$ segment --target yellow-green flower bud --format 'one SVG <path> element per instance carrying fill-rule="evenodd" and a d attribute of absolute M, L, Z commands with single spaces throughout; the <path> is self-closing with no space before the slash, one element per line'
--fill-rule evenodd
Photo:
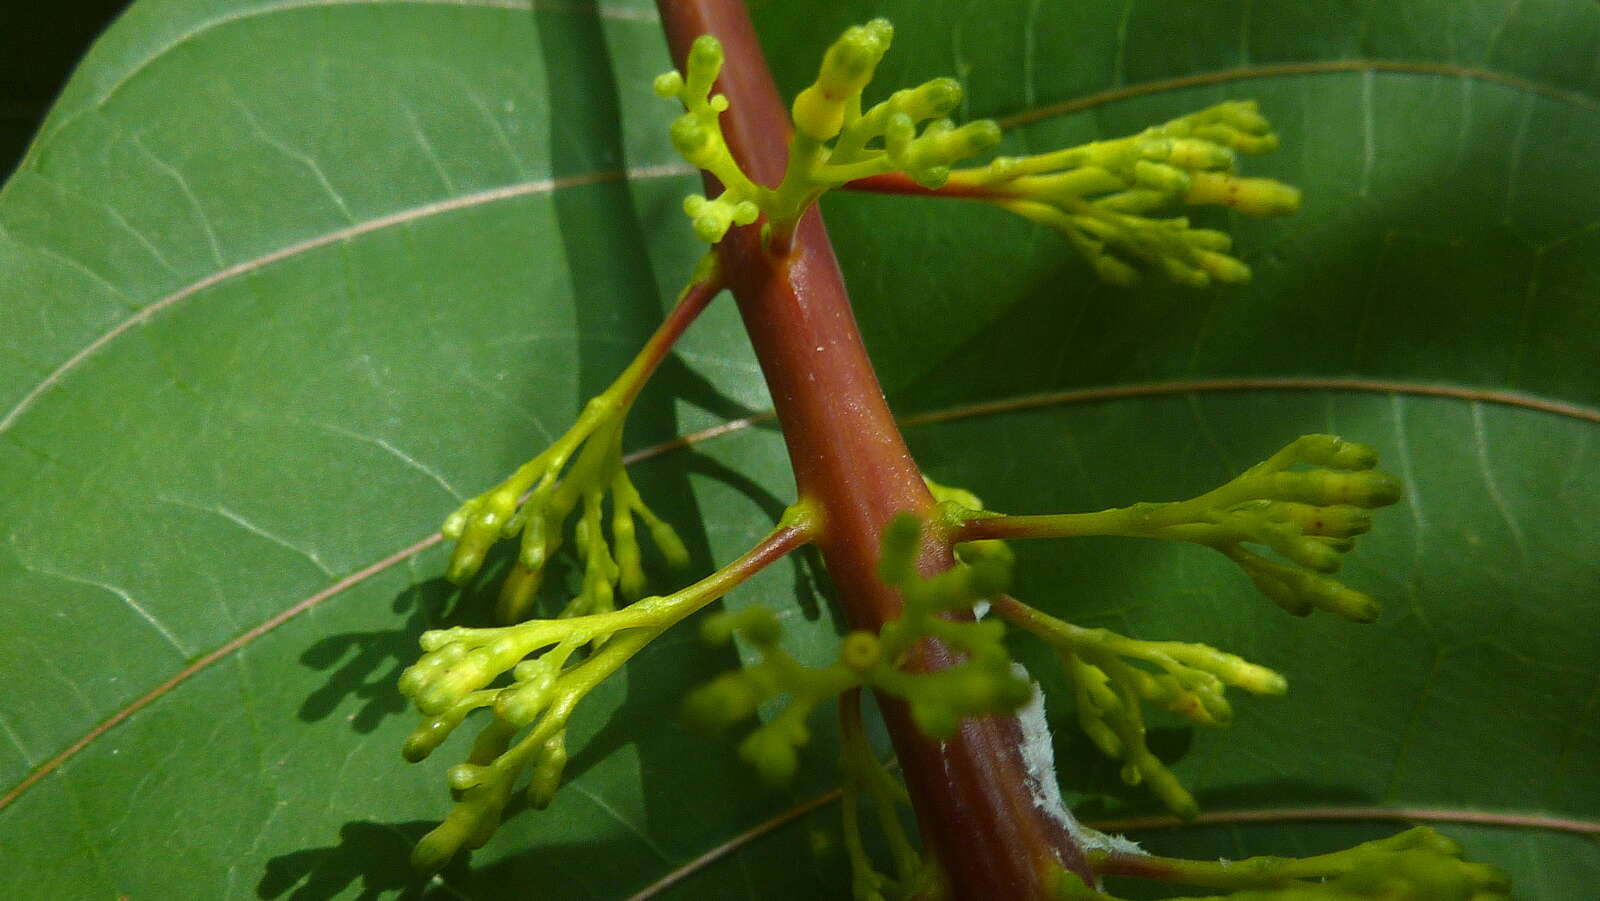
<path fill-rule="evenodd" d="M 441 713 L 424 719 L 407 737 L 402 746 L 402 757 L 409 762 L 418 762 L 428 757 L 459 726 L 466 716 L 475 706 L 464 701 Z"/>
<path fill-rule="evenodd" d="M 669 99 L 679 96 L 684 86 L 684 79 L 679 71 L 673 70 L 657 76 L 652 83 L 652 87 L 655 94 L 662 99 Z"/>
<path fill-rule="evenodd" d="M 1266 515 L 1269 520 L 1291 524 L 1303 534 L 1307 535 L 1348 538 L 1368 532 L 1372 526 L 1372 516 L 1365 510 L 1352 505 L 1317 506 L 1308 504 L 1289 502 L 1277 502 L 1267 505 Z"/>
<path fill-rule="evenodd" d="M 652 516 L 646 519 L 647 529 L 653 542 L 671 567 L 680 568 L 687 566 L 690 561 L 690 555 L 684 543 L 670 524 Z"/>
<path fill-rule="evenodd" d="M 896 92 L 890 100 L 895 108 L 920 121 L 942 117 L 954 111 L 960 104 L 964 94 L 961 84 L 953 78 L 946 77 L 933 79 L 915 88 Z"/>
<path fill-rule="evenodd" d="M 685 711 L 690 721 L 710 731 L 717 731 L 753 715 L 762 699 L 758 691 L 742 673 L 725 673 L 712 681 L 691 691 L 685 700 Z"/>
<path fill-rule="evenodd" d="M 1176 138 L 1168 140 L 1161 148 L 1160 158 L 1173 166 L 1189 170 L 1231 169 L 1237 159 L 1231 149 L 1211 141 L 1192 138 Z"/>
<path fill-rule="evenodd" d="M 719 40 L 708 34 L 699 36 L 692 44 L 686 61 L 686 90 L 692 98 L 703 98 L 707 96 L 711 85 L 720 73 L 724 60 L 724 55 Z"/>
<path fill-rule="evenodd" d="M 1303 537 L 1290 539 L 1273 545 L 1273 549 L 1295 563 L 1312 570 L 1323 573 L 1334 573 L 1341 567 L 1343 549 L 1312 537 Z"/>
<path fill-rule="evenodd" d="M 1346 440 L 1334 435 L 1322 434 L 1310 434 L 1297 439 L 1290 447 L 1294 458 L 1299 462 L 1343 470 L 1366 470 L 1374 468 L 1378 462 L 1378 456 L 1375 450 L 1366 445 Z"/>
<path fill-rule="evenodd" d="M 676 150 L 690 163 L 700 168 L 706 168 L 716 161 L 718 154 L 723 148 L 720 136 L 693 114 L 685 114 L 675 120 L 668 133 Z"/>
<path fill-rule="evenodd" d="M 499 691 L 494 702 L 494 712 L 497 717 L 520 728 L 533 722 L 554 699 L 557 675 L 547 670 L 531 680 L 513 685 Z"/>
<path fill-rule="evenodd" d="M 1276 472 L 1262 477 L 1264 494 L 1272 499 L 1305 503 L 1318 506 L 1349 505 L 1370 509 L 1395 503 L 1402 495 L 1402 487 L 1398 480 L 1391 475 L 1373 470 L 1342 472 L 1326 470 Z"/>
<path fill-rule="evenodd" d="M 527 791 L 530 806 L 537 810 L 543 810 L 549 806 L 558 787 L 565 767 L 568 761 L 568 754 L 565 744 L 565 730 L 560 730 L 550 737 L 541 748 Z"/>
<path fill-rule="evenodd" d="M 547 537 L 550 531 L 550 525 L 542 510 L 530 514 L 524 522 L 518 558 L 524 567 L 535 572 L 541 571 L 548 557 L 549 550 Z"/>
<path fill-rule="evenodd" d="M 1218 230 L 1189 228 L 1180 233 L 1181 239 L 1190 246 L 1197 249 L 1213 251 L 1221 253 L 1230 250 L 1232 246 L 1232 237 L 1226 233 Z"/>
<path fill-rule="evenodd" d="M 1184 261 L 1170 256 L 1164 256 L 1157 259 L 1159 266 L 1168 279 L 1177 284 L 1193 287 L 1204 287 L 1210 283 L 1210 276 L 1204 271 L 1191 265 Z"/>
<path fill-rule="evenodd" d="M 913 719 L 920 731 L 929 737 L 942 740 L 954 735 L 959 726 L 961 716 L 945 703 L 935 700 L 921 700 L 913 699 L 910 706 Z"/>
<path fill-rule="evenodd" d="M 1192 175 L 1190 186 L 1184 197 L 1186 203 L 1201 205 L 1210 204 L 1227 206 L 1249 215 L 1264 216 L 1279 216 L 1291 214 L 1299 210 L 1302 193 L 1296 188 L 1270 179 L 1260 178 L 1243 178 L 1217 172 L 1197 172 Z"/>
<path fill-rule="evenodd" d="M 1252 134 L 1265 134 L 1270 132 L 1270 122 L 1259 111 L 1259 104 L 1253 100 L 1229 101 L 1215 106 L 1209 111 L 1215 119 L 1241 131 Z"/>
<path fill-rule="evenodd" d="M 1221 253 L 1205 250 L 1198 250 L 1195 256 L 1201 267 L 1212 279 L 1225 284 L 1243 284 L 1250 280 L 1252 273 L 1249 267 L 1241 261 Z"/>
<path fill-rule="evenodd" d="M 1199 814 L 1199 807 L 1192 794 L 1187 791 L 1172 772 L 1160 763 L 1158 759 L 1146 752 L 1137 771 L 1144 777 L 1143 781 L 1151 792 L 1181 819 L 1192 820 Z M 1127 769 L 1124 773 L 1126 779 Z"/>
<path fill-rule="evenodd" d="M 431 875 L 441 869 L 462 847 L 467 837 L 467 825 L 452 815 L 422 838 L 414 848 L 410 860 L 413 870 L 420 874 Z"/>
<path fill-rule="evenodd" d="M 878 576 L 885 582 L 892 585 L 900 585 L 916 575 L 916 558 L 920 548 L 922 523 L 914 514 L 901 513 L 889 521 L 880 539 L 881 551 Z"/>
<path fill-rule="evenodd" d="M 756 770 L 770 786 L 783 786 L 790 782 L 798 768 L 798 757 L 796 747 L 805 744 L 810 737 L 802 724 L 776 720 L 751 733 L 739 744 L 739 756 Z"/>
<path fill-rule="evenodd" d="M 819 142 L 826 142 L 839 134 L 847 107 L 865 88 L 892 40 L 893 28 L 886 19 L 876 19 L 864 25 L 850 28 L 831 46 L 824 56 L 816 81 L 795 97 L 791 112 L 796 129 L 807 138 Z"/>
<path fill-rule="evenodd" d="M 1173 194 L 1180 194 L 1188 189 L 1191 179 L 1187 173 L 1173 166 L 1141 159 L 1134 164 L 1132 172 L 1136 183 L 1156 190 Z"/>
<path fill-rule="evenodd" d="M 1137 270 L 1129 264 L 1103 253 L 1089 257 L 1089 262 L 1100 278 L 1110 284 L 1122 287 L 1130 287 L 1139 282 L 1139 276 Z"/>
<path fill-rule="evenodd" d="M 1320 609 L 1327 610 L 1352 621 L 1365 623 L 1376 622 L 1382 609 L 1377 601 L 1365 593 L 1350 588 L 1335 580 L 1319 576 L 1308 576 L 1302 592 L 1309 602 Z"/>
<path fill-rule="evenodd" d="M 466 763 L 452 766 L 446 773 L 446 781 L 452 790 L 460 792 L 473 788 L 483 783 L 493 775 L 493 771 L 489 767 Z"/>
<path fill-rule="evenodd" d="M 854 631 L 845 636 L 840 645 L 840 662 L 850 669 L 859 672 L 865 672 L 878 664 L 882 656 L 881 644 L 876 636 L 868 632 Z"/>

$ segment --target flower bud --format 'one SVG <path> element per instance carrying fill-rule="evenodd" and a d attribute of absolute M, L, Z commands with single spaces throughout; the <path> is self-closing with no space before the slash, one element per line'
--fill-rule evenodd
<path fill-rule="evenodd" d="M 1248 215 L 1263 216 L 1278 216 L 1291 214 L 1299 209 L 1302 193 L 1297 189 L 1274 180 L 1261 178 L 1242 178 L 1216 172 L 1197 172 L 1192 175 L 1190 185 L 1184 198 L 1185 202 L 1192 204 L 1216 204 L 1230 207 Z"/>
<path fill-rule="evenodd" d="M 560 782 L 565 767 L 568 761 L 568 753 L 565 746 L 565 729 L 558 732 L 546 741 L 539 754 L 527 792 L 530 806 L 539 810 L 547 808 L 551 802 Z"/>
<path fill-rule="evenodd" d="M 657 76 L 652 83 L 652 87 L 655 94 L 662 99 L 670 99 L 679 95 L 683 89 L 684 80 L 680 72 L 673 70 Z"/>

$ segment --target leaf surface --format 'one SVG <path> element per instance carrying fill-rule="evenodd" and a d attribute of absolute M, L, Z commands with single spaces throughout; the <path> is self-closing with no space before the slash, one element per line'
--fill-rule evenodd
<path fill-rule="evenodd" d="M 557 435 L 647 335 L 699 252 L 677 204 L 695 184 L 663 138 L 673 111 L 648 93 L 666 54 L 648 4 L 143 0 L 106 34 L 76 74 L 0 199 L 0 595 L 9 599 L 0 636 L 0 881 L 9 897 L 376 897 L 401 893 L 408 847 L 446 808 L 441 772 L 461 753 L 459 738 L 422 766 L 401 764 L 397 746 L 413 722 L 392 686 L 425 627 L 483 620 L 483 597 L 442 583 L 443 551 L 426 541 L 443 515 Z M 849 194 L 825 203 L 866 336 L 897 411 L 927 418 L 906 432 L 928 472 L 1015 513 L 1088 508 L 1196 494 L 1305 431 L 1334 431 L 1375 444 L 1409 490 L 1347 566 L 1348 579 L 1387 602 L 1376 626 L 1286 618 L 1202 550 L 1110 541 L 1022 546 L 1019 592 L 1054 613 L 1143 637 L 1203 640 L 1285 671 L 1288 698 L 1243 701 L 1228 731 L 1195 733 L 1161 721 L 1154 740 L 1211 812 L 1262 811 L 1267 824 L 1139 832 L 1154 849 L 1203 856 L 1314 852 L 1391 831 L 1394 823 L 1309 823 L 1297 810 L 1425 809 L 1507 823 L 1447 826 L 1477 857 L 1512 869 L 1527 897 L 1580 897 L 1597 862 L 1600 736 L 1600 441 L 1600 211 L 1600 10 L 1588 2 L 1018 3 L 754 4 L 758 27 L 786 92 L 807 82 L 823 35 L 878 13 L 900 26 L 881 85 L 955 73 L 969 84 L 966 114 L 1015 120 L 1009 153 L 1116 135 L 1230 97 L 1256 97 L 1279 126 L 1285 149 L 1246 165 L 1304 188 L 1306 208 L 1292 220 L 1226 222 L 1257 277 L 1247 289 L 1103 288 L 1057 239 L 988 209 Z M 701 647 L 691 629 L 666 636 L 579 710 L 568 782 L 549 812 L 515 814 L 488 847 L 426 888 L 439 897 L 621 898 L 834 784 L 826 722 L 791 794 L 764 791 L 731 751 L 680 724 L 682 693 L 737 661 Z M 700 572 L 758 539 L 793 492 L 778 434 L 749 427 L 638 463 L 640 487 L 688 536 Z M 765 408 L 765 390 L 729 304 L 697 325 L 629 423 L 629 447 L 644 448 Z M 831 897 L 844 885 L 832 808 L 823 808 L 703 868 L 666 897 Z M 1051 705 L 1065 784 L 1093 816 L 1118 818 L 1157 812 L 1088 752 L 1063 700 Z M 777 605 L 800 652 L 821 658 L 836 627 L 807 567 L 780 565 L 733 600 Z M 1523 814 L 1588 825 L 1590 836 L 1507 819 Z M 1043 654 L 1017 643 L 1041 680 L 1060 687 Z"/>

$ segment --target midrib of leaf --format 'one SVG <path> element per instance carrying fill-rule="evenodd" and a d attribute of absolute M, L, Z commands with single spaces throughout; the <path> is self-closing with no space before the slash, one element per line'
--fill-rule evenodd
<path fill-rule="evenodd" d="M 67 358 L 26 393 L 0 420 L 0 433 L 4 433 L 41 397 L 87 359 L 116 338 L 167 309 L 212 287 L 315 250 L 385 229 L 433 216 L 515 198 L 552 193 L 565 189 L 613 181 L 682 176 L 695 172 L 684 164 L 669 164 L 533 180 L 447 198 L 370 219 L 317 235 L 211 273 L 141 308 L 106 331 Z"/>
<path fill-rule="evenodd" d="M 1399 394 L 1436 397 L 1525 408 L 1600 424 L 1600 409 L 1511 391 L 1475 388 L 1464 386 L 1392 380 L 1312 376 L 1178 380 L 1104 386 L 1016 396 L 900 417 L 901 426 L 909 427 L 1065 404 L 1182 394 L 1257 391 L 1325 391 Z"/>
<path fill-rule="evenodd" d="M 1510 87 L 1573 105 L 1585 110 L 1600 112 L 1600 101 L 1580 92 L 1563 89 L 1511 74 L 1480 68 L 1440 63 L 1371 59 L 1336 60 L 1278 63 L 1199 73 L 1120 87 L 1065 101 L 1021 110 L 996 118 L 1003 128 L 1014 128 L 1058 116 L 1071 114 L 1131 98 L 1243 80 L 1324 74 L 1372 72 L 1440 76 L 1469 79 Z"/>
<path fill-rule="evenodd" d="M 1099 831 L 1118 834 L 1135 831 L 1249 823 L 1280 824 L 1355 821 L 1394 821 L 1484 825 L 1600 836 L 1600 822 L 1529 814 L 1438 808 L 1331 807 L 1212 811 L 1204 812 L 1188 822 L 1172 816 L 1156 816 L 1084 821 L 1084 825 Z M 763 839 L 813 811 L 832 806 L 842 800 L 842 790 L 834 789 L 795 805 L 731 837 L 692 860 L 676 868 L 629 897 L 626 901 L 648 901 L 744 848 Z"/>
<path fill-rule="evenodd" d="M 4 433 L 33 403 L 72 370 L 111 340 L 170 306 L 215 285 L 309 251 L 417 219 L 502 200 L 613 180 L 688 175 L 698 171 L 681 164 L 662 165 L 534 180 L 443 199 L 360 222 L 313 237 L 214 272 L 143 307 L 67 358 L 30 390 L 0 420 L 0 433 Z M 1600 101 L 1583 94 L 1495 70 L 1449 64 L 1398 60 L 1346 59 L 1246 66 L 1136 84 L 1005 114 L 996 120 L 1005 128 L 1014 128 L 1132 98 L 1240 80 L 1354 72 L 1381 72 L 1467 78 L 1507 86 L 1600 112 Z M 531 0 L 294 0 L 207 20 L 138 62 L 85 109 L 98 109 L 149 65 L 189 40 L 223 25 L 274 13 L 332 6 L 395 5 L 439 5 L 535 11 L 588 12 L 587 8 L 569 4 L 535 2 Z M 593 8 L 601 17 L 655 22 L 655 13 L 601 6 Z M 75 111 L 39 140 L 35 147 L 43 147 L 85 110 Z"/>
<path fill-rule="evenodd" d="M 1189 380 L 1084 389 L 1010 398 L 902 417 L 899 424 L 906 428 L 1047 407 L 1187 394 L 1287 391 L 1298 392 L 1316 391 L 1415 395 L 1521 408 L 1600 424 L 1600 410 L 1509 392 L 1422 383 L 1332 378 Z M 0 811 L 102 736 L 206 668 L 237 651 L 286 622 L 442 542 L 442 536 L 437 532 L 335 581 L 202 656 L 93 727 L 88 732 L 30 772 L 0 798 Z M 623 458 L 630 465 L 750 429 L 772 419 L 771 412 L 761 412 L 631 452 Z M 815 799 L 795 809 L 802 813 L 826 801 Z"/>

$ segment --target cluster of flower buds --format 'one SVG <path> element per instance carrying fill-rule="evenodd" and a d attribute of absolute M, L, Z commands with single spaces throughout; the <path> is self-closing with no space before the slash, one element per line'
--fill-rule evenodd
<path fill-rule="evenodd" d="M 1146 744 L 1142 704 L 1151 703 L 1205 726 L 1223 726 L 1232 719 L 1232 709 L 1224 694 L 1227 687 L 1237 687 L 1258 695 L 1281 695 L 1287 690 L 1286 680 L 1274 671 L 1203 644 L 1132 639 L 1104 629 L 1083 628 L 1055 618 L 1007 597 L 996 608 L 1006 620 L 1040 637 L 1056 649 L 1073 689 L 1080 726 L 1102 753 L 1123 763 L 1122 777 L 1129 785 L 1145 784 L 1168 808 L 1187 819 L 1199 812 L 1195 800 Z M 1132 665 L 1134 660 L 1150 668 Z"/>
<path fill-rule="evenodd" d="M 879 19 L 848 29 L 826 52 L 815 82 L 796 96 L 791 111 L 797 134 L 814 146 L 836 141 L 808 161 L 812 146 L 797 144 L 797 160 L 810 163 L 810 171 L 791 169 L 791 175 L 804 176 L 817 185 L 836 186 L 854 179 L 889 172 L 902 172 L 924 187 L 939 188 L 949 178 L 951 165 L 992 148 L 1000 141 L 1000 130 L 993 121 L 982 120 L 958 127 L 946 117 L 958 107 L 964 94 L 957 80 L 939 77 L 914 88 L 900 90 L 863 112 L 862 95 L 892 40 L 893 30 L 888 20 Z"/>
<path fill-rule="evenodd" d="M 749 180 L 733 159 L 720 128 L 719 116 L 729 105 L 725 95 L 710 96 L 711 87 L 720 73 L 724 58 L 720 42 L 710 35 L 702 35 L 693 42 L 686 63 L 687 74 L 673 70 L 656 77 L 653 88 L 662 99 L 678 99 L 687 110 L 670 128 L 670 137 L 676 149 L 691 164 L 716 176 L 725 189 L 714 201 L 696 193 L 686 198 L 684 208 L 699 238 L 709 243 L 718 242 L 731 226 L 751 224 L 758 217 L 762 203 L 771 192 Z"/>
<path fill-rule="evenodd" d="M 1295 212 L 1301 198 L 1297 189 L 1270 179 L 1238 177 L 1234 173 L 1238 153 L 1257 154 L 1277 148 L 1277 138 L 1253 101 L 1229 101 L 1132 135 L 1027 157 L 999 157 L 986 166 L 953 172 L 948 183 L 964 196 L 987 200 L 1059 232 L 1084 255 L 1104 280 L 1124 286 L 1136 282 L 1141 268 L 1157 271 L 1179 284 L 1242 283 L 1251 277 L 1248 266 L 1228 254 L 1232 240 L 1225 232 L 1191 227 L 1187 218 L 1152 218 L 1146 214 L 1177 205 L 1223 205 L 1252 216 L 1278 216 Z"/>
<path fill-rule="evenodd" d="M 1140 504 L 1090 513 L 1008 516 L 951 503 L 942 515 L 972 538 L 1119 536 L 1186 541 L 1214 548 L 1236 562 L 1264 594 L 1290 613 L 1303 616 L 1318 608 L 1361 623 L 1375 621 L 1380 609 L 1375 599 L 1332 578 L 1357 536 L 1371 529 L 1370 511 L 1399 501 L 1403 491 L 1397 478 L 1377 470 L 1378 456 L 1371 448 L 1330 435 L 1314 434 L 1298 438 L 1266 460 L 1212 491 L 1186 501 Z M 1251 547 L 1265 548 L 1279 559 L 1268 558 Z"/>
<path fill-rule="evenodd" d="M 1089 852 L 1090 867 L 1103 874 L 1132 873 L 1165 881 L 1231 891 L 1230 901 L 1494 901 L 1511 897 L 1508 875 L 1494 867 L 1463 861 L 1461 846 L 1428 827 L 1417 827 L 1401 833 L 1336 852 L 1306 858 L 1262 857 L 1239 860 L 1187 860 L 1149 855 L 1135 851 L 1094 849 Z M 1064 901 L 1118 901 L 1122 899 L 1085 885 L 1079 877 L 1063 869 L 1059 871 L 1053 896 Z M 1218 896 L 1207 894 L 1205 901 L 1217 901 Z M 1194 897 L 1173 901 L 1202 901 Z"/>
<path fill-rule="evenodd" d="M 1011 516 L 984 511 L 975 495 L 939 486 L 941 521 L 977 540 L 958 545 L 958 554 L 1006 559 L 1010 554 L 996 537 L 1062 537 L 1100 535 L 1180 540 L 1212 547 L 1235 561 L 1267 596 L 1297 616 L 1321 608 L 1355 621 L 1370 622 L 1379 614 L 1374 599 L 1331 578 L 1358 535 L 1371 528 L 1369 510 L 1396 502 L 1402 493 L 1397 479 L 1376 470 L 1377 454 L 1370 448 L 1329 435 L 1305 435 L 1224 485 L 1187 501 L 1137 504 L 1093 513 Z M 1130 784 L 1144 784 L 1180 817 L 1197 813 L 1196 801 L 1146 745 L 1142 705 L 1150 703 L 1202 725 L 1225 725 L 1232 717 L 1225 691 L 1229 686 L 1264 695 L 1283 694 L 1287 685 L 1278 673 L 1202 644 L 1135 640 L 1101 629 L 1078 628 L 1005 596 L 994 607 L 1005 620 L 1040 637 L 1057 650 L 1074 691 L 1080 726 L 1103 754 L 1123 762 L 1122 777 Z M 1271 559 L 1251 547 L 1268 549 L 1278 559 Z"/>
<path fill-rule="evenodd" d="M 534 770 L 527 797 L 537 809 L 549 804 L 567 760 L 565 741 L 567 721 L 579 701 L 655 634 L 646 627 L 619 633 L 640 618 L 631 611 L 558 620 L 537 620 L 509 627 L 485 629 L 456 628 L 426 632 L 420 640 L 426 653 L 400 676 L 400 692 L 411 698 L 425 718 L 404 742 L 403 753 L 409 762 L 424 760 L 475 710 L 488 707 L 494 716 L 481 730 L 466 761 L 451 768 L 446 777 L 457 802 L 445 821 L 425 836 L 414 851 L 413 863 L 420 872 L 436 871 L 462 848 L 479 848 L 497 828 L 504 806 L 524 771 Z M 592 641 L 603 649 L 569 666 L 575 654 Z M 513 679 L 508 686 L 488 687 L 509 670 Z"/>
<path fill-rule="evenodd" d="M 1005 626 L 1002 622 L 949 619 L 941 614 L 967 611 L 1002 594 L 1010 584 L 1011 564 L 1004 555 L 979 555 L 970 563 L 964 562 L 926 579 L 917 570 L 923 522 L 913 515 L 902 514 L 889 522 L 882 536 L 879 575 L 886 583 L 899 589 L 904 603 L 903 616 L 884 625 L 878 636 L 883 659 L 896 663 L 873 672 L 872 686 L 905 699 L 919 728 L 930 737 L 943 738 L 955 733 L 962 718 L 1015 710 L 1028 702 L 1034 692 L 1030 681 L 1018 673 L 1004 644 Z M 936 672 L 912 673 L 898 666 L 924 638 L 938 639 L 965 656 L 958 665 Z"/>
<path fill-rule="evenodd" d="M 1026 157 L 999 157 L 985 166 L 952 171 L 951 166 L 996 147 L 1002 136 L 998 124 L 985 119 L 958 126 L 946 117 L 959 106 L 964 92 L 956 80 L 941 77 L 894 93 L 878 104 L 864 108 L 862 96 L 893 39 L 891 23 L 880 18 L 846 30 L 825 54 L 815 81 L 797 95 L 790 110 L 795 129 L 784 179 L 772 188 L 749 179 L 732 157 L 718 120 L 730 101 L 710 92 L 724 61 L 721 45 L 708 35 L 694 41 L 683 71 L 660 75 L 653 86 L 660 97 L 680 100 L 686 111 L 671 128 L 672 142 L 687 161 L 717 177 L 725 189 L 714 200 L 694 193 L 683 204 L 698 237 L 715 244 L 735 225 L 748 225 L 765 215 L 773 228 L 786 231 L 824 191 L 862 179 L 899 172 L 924 188 L 993 203 L 1062 233 L 1107 282 L 1126 285 L 1137 281 L 1140 269 L 1155 270 L 1178 283 L 1195 286 L 1248 281 L 1250 267 L 1229 254 L 1232 239 L 1222 231 L 1192 227 L 1187 217 L 1153 218 L 1150 213 L 1178 205 L 1222 205 L 1251 216 L 1283 216 L 1299 208 L 1299 190 L 1271 179 L 1236 176 L 1237 156 L 1274 150 L 1279 140 L 1253 101 L 1228 101 L 1129 136 Z"/>
<path fill-rule="evenodd" d="M 773 188 L 757 184 L 741 170 L 730 154 L 717 117 L 729 107 L 727 97 L 708 93 L 723 64 L 722 46 L 710 35 L 697 38 L 688 55 L 684 72 L 672 71 L 657 77 L 654 87 L 660 97 L 680 100 L 686 111 L 671 128 L 672 142 L 687 161 L 717 177 L 725 191 L 712 200 L 698 194 L 686 197 L 684 207 L 699 238 L 709 242 L 720 241 L 730 227 L 752 223 L 763 213 L 776 228 L 788 229 L 821 193 L 857 179 L 899 171 L 925 187 L 938 188 L 949 177 L 951 165 L 992 148 L 1001 140 L 998 125 L 986 120 L 958 126 L 945 117 L 961 103 L 962 89 L 954 79 L 941 78 L 894 93 L 886 100 L 863 112 L 862 95 L 892 40 L 893 28 L 886 20 L 879 19 L 849 29 L 827 50 L 814 83 L 797 95 L 791 110 L 795 131 L 783 182 Z"/>
<path fill-rule="evenodd" d="M 681 567 L 689 561 L 686 548 L 674 529 L 646 506 L 624 468 L 621 453 L 622 424 L 627 410 L 615 387 L 591 400 L 570 431 L 496 487 L 466 502 L 446 519 L 441 532 L 457 544 L 447 573 L 453 581 L 464 582 L 480 570 L 489 548 L 499 540 L 521 536 L 519 555 L 503 586 L 496 615 L 503 622 L 518 622 L 528 615 L 546 567 L 563 545 L 566 521 L 582 506 L 573 536 L 583 568 L 582 589 L 570 600 L 563 617 L 614 610 L 617 589 L 629 600 L 641 596 L 645 581 L 635 519 L 643 522 L 652 539 L 670 564 Z M 608 540 L 603 506 L 609 494 L 612 507 Z"/>
<path fill-rule="evenodd" d="M 1177 538 L 1213 547 L 1235 561 L 1263 593 L 1288 612 L 1301 616 L 1319 608 L 1358 622 L 1374 622 L 1381 608 L 1373 598 L 1332 578 L 1357 537 L 1371 528 L 1370 510 L 1397 503 L 1403 493 L 1398 479 L 1375 468 L 1379 458 L 1371 448 L 1330 435 L 1305 435 L 1226 484 L 1195 499 L 1171 505 L 1144 505 L 1139 509 L 1144 529 L 1153 537 Z M 1245 545 L 1263 546 L 1287 562 L 1268 559 Z"/>
<path fill-rule="evenodd" d="M 712 644 L 726 644 L 736 632 L 762 654 L 759 662 L 738 670 L 727 672 L 690 693 L 685 703 L 690 720 L 713 730 L 721 730 L 755 715 L 761 704 L 780 695 L 789 697 L 789 703 L 774 717 L 748 734 L 739 745 L 739 755 L 770 784 L 778 787 L 789 782 L 798 768 L 798 750 L 810 741 L 807 719 L 818 705 L 860 684 L 860 673 L 850 665 L 862 652 L 856 633 L 846 637 L 839 662 L 822 668 L 807 667 L 778 646 L 783 629 L 772 609 L 758 605 L 733 613 L 724 613 L 707 618 L 702 626 L 702 636 Z"/>
<path fill-rule="evenodd" d="M 424 655 L 400 675 L 399 687 L 425 718 L 405 741 L 403 755 L 413 763 L 429 756 L 474 711 L 486 708 L 492 713 L 464 763 L 451 768 L 446 776 L 457 802 L 443 823 L 419 841 L 412 862 L 423 873 L 437 870 L 461 849 L 481 847 L 498 825 L 504 806 L 524 772 L 533 771 L 527 791 L 530 805 L 540 809 L 550 803 L 567 761 L 566 730 L 571 715 L 581 700 L 649 643 L 688 616 L 715 601 L 773 561 L 811 539 L 810 507 L 796 504 L 768 537 L 737 559 L 691 585 L 665 596 L 647 597 L 618 610 L 528 621 L 496 628 L 457 627 L 426 632 L 420 640 Z"/>
<path fill-rule="evenodd" d="M 1016 673 L 1003 643 L 1004 623 L 948 619 L 939 614 L 970 609 L 1003 591 L 1009 578 L 1009 564 L 993 557 L 971 564 L 963 563 L 925 580 L 915 570 L 923 520 L 907 513 L 891 521 L 882 538 L 880 577 L 900 591 L 904 602 L 903 616 L 886 624 L 878 635 L 857 631 L 843 637 L 837 662 L 818 669 L 801 664 L 780 648 L 781 628 L 772 612 L 759 606 L 709 619 L 703 629 L 709 641 L 726 641 L 737 633 L 762 653 L 760 661 L 723 675 L 692 693 L 687 704 L 691 717 L 709 727 L 724 728 L 754 715 L 763 702 L 782 696 L 791 699 L 780 713 L 750 733 L 740 745 L 741 756 L 774 784 L 789 780 L 797 765 L 797 750 L 810 739 L 805 720 L 819 704 L 849 689 L 866 686 L 906 700 L 914 721 L 925 734 L 938 739 L 952 735 L 965 717 L 1015 710 L 1031 698 L 1032 685 Z M 924 638 L 936 638 L 963 654 L 963 661 L 950 669 L 915 673 L 904 666 Z"/>

